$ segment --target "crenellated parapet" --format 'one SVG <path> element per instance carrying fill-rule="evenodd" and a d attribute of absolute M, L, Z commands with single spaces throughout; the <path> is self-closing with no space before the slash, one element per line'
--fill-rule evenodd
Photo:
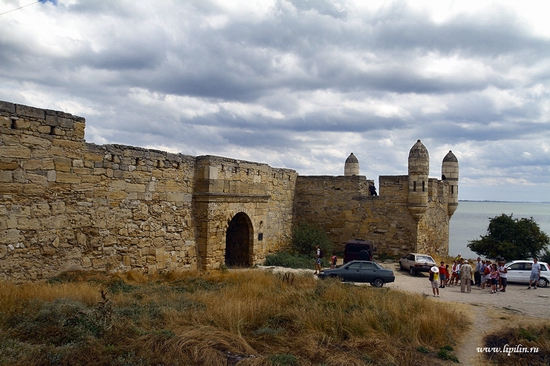
<path fill-rule="evenodd" d="M 299 176 L 295 170 L 272 167 L 266 164 L 214 156 L 193 156 L 122 145 L 97 145 L 84 141 L 86 119 L 63 112 L 37 108 L 0 101 L 0 279 L 25 280 L 47 278 L 66 270 L 138 271 L 148 273 L 218 268 L 222 266 L 250 266 L 263 263 L 266 256 L 288 246 L 294 225 L 302 221 L 318 225 L 326 231 L 336 246 L 352 238 L 363 238 L 375 242 L 377 253 L 400 254 L 413 250 L 447 254 L 449 221 L 458 204 L 458 160 L 450 151 L 442 162 L 442 180 L 429 178 L 429 154 L 420 140 L 410 149 L 407 175 L 379 177 L 378 194 L 374 191 L 375 182 L 360 174 L 359 161 L 353 153 L 346 159 L 343 176 Z"/>

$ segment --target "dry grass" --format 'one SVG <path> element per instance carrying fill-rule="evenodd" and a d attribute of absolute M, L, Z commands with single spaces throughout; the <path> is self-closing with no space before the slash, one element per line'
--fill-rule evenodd
<path fill-rule="evenodd" d="M 114 276 L 78 272 L 66 274 L 48 283 L 17 284 L 0 283 L 0 345 L 0 364 L 56 365 L 125 365 L 129 364 L 200 365 L 380 365 L 395 364 L 420 365 L 437 360 L 437 350 L 443 347 L 455 346 L 448 330 L 463 325 L 464 314 L 419 295 L 407 294 L 393 290 L 343 284 L 333 280 L 319 281 L 310 276 L 284 278 L 258 269 L 225 272 L 172 274 L 166 277 L 147 278 L 135 273 Z M 106 294 L 106 300 L 100 296 L 102 289 Z"/>
<path fill-rule="evenodd" d="M 508 327 L 486 336 L 484 340 L 484 345 L 487 349 L 483 354 L 488 362 L 488 364 L 496 364 L 500 365 L 521 366 L 528 365 L 532 366 L 539 365 L 550 365 L 550 325 L 546 324 L 539 325 L 521 326 L 512 328 Z"/>

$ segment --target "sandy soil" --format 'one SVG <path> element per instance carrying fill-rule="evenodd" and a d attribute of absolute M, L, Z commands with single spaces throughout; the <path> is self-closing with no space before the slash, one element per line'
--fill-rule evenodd
<path fill-rule="evenodd" d="M 465 320 L 473 326 L 465 326 L 466 334 L 454 352 L 462 365 L 483 365 L 482 356 L 476 349 L 483 346 L 482 340 L 485 335 L 503 327 L 520 325 L 537 324 L 543 319 L 547 321 L 550 317 L 550 287 L 527 290 L 526 284 L 509 284 L 506 292 L 491 293 L 490 289 L 480 290 L 477 286 L 473 286 L 470 293 L 462 293 L 459 286 L 448 286 L 440 291 L 440 297 L 433 297 L 431 286 L 427 273 L 421 273 L 416 276 L 412 276 L 407 272 L 399 270 L 399 265 L 394 262 L 383 262 L 383 266 L 394 270 L 397 280 L 393 283 L 385 284 L 384 287 L 402 291 L 424 294 L 432 301 L 443 302 L 465 314 Z M 262 267 L 277 272 L 290 270 L 276 267 Z M 291 270 L 293 271 L 313 274 L 313 270 Z"/>

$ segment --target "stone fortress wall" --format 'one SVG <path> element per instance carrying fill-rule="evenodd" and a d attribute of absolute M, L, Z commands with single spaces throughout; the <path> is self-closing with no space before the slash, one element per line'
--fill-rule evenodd
<path fill-rule="evenodd" d="M 447 180 L 428 179 L 426 175 L 414 177 L 425 182 L 424 191 L 416 198 L 411 175 L 380 177 L 379 196 L 370 196 L 368 185 L 374 182 L 359 175 L 358 162 L 346 163 L 346 176 L 299 176 L 294 170 L 271 167 L 265 164 L 212 156 L 196 157 L 128 146 L 90 144 L 84 140 L 85 119 L 67 113 L 42 109 L 0 101 L 0 278 L 18 280 L 48 278 L 64 270 L 75 269 L 118 271 L 136 270 L 146 272 L 209 269 L 227 265 L 249 266 L 262 263 L 266 255 L 288 245 L 293 225 L 301 220 L 318 224 L 325 228 L 336 245 L 356 237 L 374 240 L 378 253 L 401 254 L 411 250 L 446 253 L 448 249 L 448 223 L 458 201 L 458 190 L 451 185 L 458 183 L 458 163 L 453 155 L 443 163 Z M 426 166 L 425 157 L 420 156 L 421 165 Z M 427 152 L 420 143 L 421 155 Z"/>

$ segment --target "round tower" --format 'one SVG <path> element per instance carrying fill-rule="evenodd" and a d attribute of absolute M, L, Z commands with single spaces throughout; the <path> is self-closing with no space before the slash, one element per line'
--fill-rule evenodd
<path fill-rule="evenodd" d="M 346 158 L 344 169 L 344 176 L 348 176 L 359 175 L 359 164 L 358 160 L 352 152 L 347 159 Z"/>
<path fill-rule="evenodd" d="M 449 151 L 442 161 L 442 180 L 448 182 L 448 213 L 449 217 L 453 215 L 458 205 L 458 187 L 459 169 L 458 160 L 451 150 Z"/>
<path fill-rule="evenodd" d="M 429 164 L 429 156 L 428 151 L 419 139 L 417 141 L 410 150 L 408 160 L 408 207 L 409 211 L 417 221 L 420 219 L 427 209 L 428 205 L 428 186 Z"/>

